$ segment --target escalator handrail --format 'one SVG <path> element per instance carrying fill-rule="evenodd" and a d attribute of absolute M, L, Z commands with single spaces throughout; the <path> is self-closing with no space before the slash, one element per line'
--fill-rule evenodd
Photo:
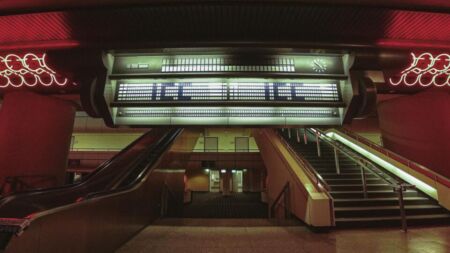
<path fill-rule="evenodd" d="M 167 145 L 168 145 L 180 134 L 182 130 L 180 129 L 174 129 L 167 133 L 159 139 L 158 139 L 156 143 L 152 143 L 147 149 L 142 152 L 136 160 L 136 163 L 139 163 L 149 155 L 154 155 L 153 153 L 155 149 L 163 148 L 164 150 Z M 132 173 L 133 173 L 133 170 L 125 170 L 115 183 L 113 183 L 111 189 L 114 189 L 120 186 L 123 181 Z M 165 140 L 168 138 L 170 140 Z"/>
<path fill-rule="evenodd" d="M 0 206 L 6 202 L 8 202 L 18 197 L 26 195 L 35 195 L 44 193 L 49 192 L 53 192 L 61 190 L 65 190 L 70 188 L 74 188 L 81 187 L 90 181 L 93 176 L 103 171 L 107 168 L 115 161 L 119 158 L 126 152 L 130 150 L 135 145 L 145 137 L 151 133 L 153 129 L 142 135 L 112 157 L 98 166 L 94 171 L 90 173 L 79 182 L 71 184 L 60 186 L 44 188 L 38 188 L 31 190 L 23 191 L 10 195 L 2 197 L 0 201 Z"/>
<path fill-rule="evenodd" d="M 345 147 L 345 148 L 341 145 L 326 135 L 326 133 L 319 129 L 315 128 L 311 128 L 312 129 L 307 129 L 310 133 L 314 135 L 318 133 L 320 139 L 324 141 L 331 146 L 337 149 L 353 161 L 365 169 L 369 170 L 375 175 L 386 182 L 391 186 L 395 188 L 399 185 L 402 185 L 406 187 L 413 187 L 413 185 L 407 183 L 403 181 L 403 180 L 392 175 L 389 175 L 385 173 L 379 173 L 380 169 L 371 161 L 358 153 L 351 150 Z M 396 182 L 392 182 L 393 179 Z M 384 176 L 388 175 L 389 177 Z"/>
<path fill-rule="evenodd" d="M 170 145 L 173 141 L 182 131 L 182 129 L 176 129 L 169 134 L 169 133 L 161 139 L 160 145 L 154 147 L 154 149 L 163 149 L 157 155 L 151 159 L 138 175 L 132 182 L 125 186 L 120 187 L 120 185 L 113 189 L 101 191 L 89 194 L 88 199 L 99 198 L 117 194 L 121 192 L 126 192 L 131 190 L 138 186 L 140 182 L 142 182 L 145 178 L 148 175 L 152 172 L 155 164 L 161 158 L 161 154 L 168 150 Z M 153 155 L 153 150 L 149 152 Z"/>
<path fill-rule="evenodd" d="M 150 153 L 155 149 L 160 149 L 161 152 L 147 163 L 143 171 L 138 175 L 134 181 L 125 187 L 104 191 L 95 192 L 84 198 L 80 199 L 75 202 L 68 203 L 33 213 L 31 213 L 25 217 L 19 218 L 0 218 L 0 231 L 3 231 L 6 226 L 7 230 L 16 234 L 22 233 L 31 223 L 34 219 L 53 213 L 75 207 L 85 202 L 85 200 L 97 198 L 103 198 L 131 191 L 136 188 L 145 181 L 146 176 L 149 175 L 152 170 L 159 159 L 161 159 L 163 153 L 167 151 L 174 139 L 181 133 L 182 129 L 176 129 L 160 138 L 160 146 L 151 145 L 152 149 L 146 149 L 146 154 Z M 11 221 L 16 223 L 11 225 Z"/>
<path fill-rule="evenodd" d="M 380 145 L 377 144 L 362 136 L 355 133 L 344 128 L 337 129 L 333 129 L 336 131 L 346 135 L 370 147 L 399 162 L 413 169 L 416 167 L 434 176 L 433 180 L 440 179 L 437 181 L 442 181 L 446 183 L 446 185 L 450 185 L 450 178 L 436 172 L 422 165 L 407 158 L 389 150 Z M 419 170 L 419 173 L 423 174 L 425 173 L 421 173 Z M 431 176 L 425 175 L 429 177 Z"/>
<path fill-rule="evenodd" d="M 73 198 L 65 200 L 68 204 L 71 201 L 77 201 L 84 198 L 87 193 L 85 192 L 89 190 L 90 183 L 94 184 L 98 181 L 90 180 L 86 180 L 81 183 L 64 187 L 60 187 L 55 189 L 51 188 L 43 190 L 36 191 L 32 191 L 24 193 L 14 195 L 1 199 L 0 204 L 0 209 L 10 203 L 14 203 L 15 199 L 23 202 L 23 199 L 31 199 L 35 196 L 42 196 L 48 198 L 54 196 L 59 196 L 71 194 Z M 124 151 L 119 153 L 123 156 L 125 152 L 130 150 L 134 148 L 142 142 L 146 140 L 156 134 L 160 132 L 152 130 L 144 134 L 136 140 L 126 147 Z M 55 203 L 54 206 L 65 205 L 62 203 Z M 112 160 L 107 166 L 115 164 Z M 101 170 L 107 169 L 106 167 L 102 167 Z M 114 159 L 116 159 L 120 156 L 115 156 Z M 45 207 L 39 206 L 45 210 Z M 30 207 L 34 206 L 31 203 Z M 124 160 L 127 157 L 123 157 Z M 77 191 L 79 193 L 77 196 Z M 119 161 L 123 159 L 121 158 Z"/>

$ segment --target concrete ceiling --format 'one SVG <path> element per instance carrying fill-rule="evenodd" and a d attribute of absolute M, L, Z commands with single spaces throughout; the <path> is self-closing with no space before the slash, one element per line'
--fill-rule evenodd
<path fill-rule="evenodd" d="M 262 3 L 266 2 L 289 3 L 308 4 L 330 5 L 340 6 L 338 5 L 367 6 L 399 9 L 416 10 L 425 10 L 439 12 L 448 12 L 450 9 L 450 1 L 446 0 L 361 0 L 279 0 L 275 1 L 259 0 L 242 0 L 238 1 L 232 0 L 203 0 L 201 1 L 189 0 L 104 0 L 20 0 L 2 0 L 0 3 L 0 13 L 17 13 L 36 12 L 73 9 L 100 7 L 118 7 L 144 5 L 156 5 L 167 4 L 171 5 L 191 3 L 202 3 L 206 4 L 217 3 Z"/>
<path fill-rule="evenodd" d="M 408 49 L 415 48 L 450 48 L 450 14 L 446 13 L 400 10 L 364 6 L 324 5 L 309 5 L 294 3 L 237 3 L 223 4 L 224 1 L 206 1 L 211 4 L 194 3 L 184 4 L 149 5 L 138 7 L 78 9 L 73 10 L 0 16 L 0 50 L 5 50 L 68 48 L 96 48 L 103 49 L 165 47 L 227 45 L 248 45 L 269 44 L 283 46 L 287 45 L 320 48 L 332 45 L 340 48 L 371 47 L 388 47 Z"/>

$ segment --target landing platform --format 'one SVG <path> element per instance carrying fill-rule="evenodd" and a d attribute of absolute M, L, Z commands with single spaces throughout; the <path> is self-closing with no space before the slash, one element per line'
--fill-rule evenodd
<path fill-rule="evenodd" d="M 155 221 L 152 225 L 161 226 L 180 226 L 203 227 L 262 227 L 285 226 L 305 226 L 301 221 L 294 219 L 266 219 L 252 218 L 248 219 L 236 218 L 228 218 L 224 219 L 216 218 L 201 219 L 195 218 L 166 218 Z"/>
<path fill-rule="evenodd" d="M 169 224 L 175 221 L 164 219 L 148 227 L 117 251 L 117 253 L 205 253 L 296 253 L 335 253 L 339 252 L 352 253 L 396 253 L 400 252 L 419 253 L 445 253 L 450 251 L 450 227 L 410 228 L 407 234 L 398 229 L 368 229 L 340 230 L 327 233 L 313 233 L 304 226 L 250 226 L 262 221 L 245 221 L 238 219 L 242 224 L 249 222 L 247 226 L 221 226 L 220 223 L 212 227 L 214 220 L 210 219 L 200 227 L 201 221 L 185 220 L 183 225 Z M 229 225 L 237 221 L 230 220 Z"/>

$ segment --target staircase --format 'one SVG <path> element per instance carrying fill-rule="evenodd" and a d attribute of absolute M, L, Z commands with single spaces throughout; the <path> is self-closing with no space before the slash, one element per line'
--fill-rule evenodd
<path fill-rule="evenodd" d="M 297 153 L 311 164 L 314 169 L 318 172 L 330 187 L 330 193 L 334 201 L 335 221 L 337 227 L 375 227 L 400 226 L 401 222 L 398 193 L 394 191 L 390 184 L 373 173 L 366 171 L 367 198 L 364 197 L 363 187 L 360 167 L 354 162 L 343 154 L 339 154 L 340 174 L 336 172 L 334 152 L 333 147 L 324 142 L 321 142 L 321 157 L 318 157 L 316 144 L 311 137 L 307 144 L 298 143 L 294 135 L 289 138 L 287 131 L 280 132 L 283 137 Z M 409 189 L 404 192 L 404 199 L 406 216 L 408 225 L 450 225 L 450 212 L 446 209 L 438 205 L 436 201 L 416 189 Z"/>
<path fill-rule="evenodd" d="M 228 196 L 224 196 L 220 193 L 210 192 L 193 192 L 191 203 L 184 206 L 183 213 L 183 218 L 236 218 L 240 219 L 257 218 L 267 218 L 268 213 L 267 204 L 261 202 L 261 195 L 259 192 L 255 193 L 233 193 Z"/>

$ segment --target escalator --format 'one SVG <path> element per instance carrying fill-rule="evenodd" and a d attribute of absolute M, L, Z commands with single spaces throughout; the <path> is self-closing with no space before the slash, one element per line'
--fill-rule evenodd
<path fill-rule="evenodd" d="M 161 193 L 166 185 L 163 178 L 155 169 L 158 165 L 162 157 L 182 130 L 178 129 L 152 129 L 132 143 L 112 158 L 101 165 L 80 183 L 56 188 L 31 191 L 9 196 L 0 200 L 0 245 L 4 252 L 112 252 L 142 228 L 160 215 L 161 205 Z"/>
<path fill-rule="evenodd" d="M 400 201 L 403 201 L 406 225 L 450 225 L 450 214 L 448 210 L 440 206 L 437 201 L 410 184 L 342 144 L 329 138 L 318 129 L 290 129 L 279 132 L 282 137 L 295 152 L 304 159 L 308 161 L 311 166 L 323 179 L 333 199 L 334 206 L 335 226 L 340 227 L 352 227 L 399 226 L 402 222 L 402 210 Z"/>

